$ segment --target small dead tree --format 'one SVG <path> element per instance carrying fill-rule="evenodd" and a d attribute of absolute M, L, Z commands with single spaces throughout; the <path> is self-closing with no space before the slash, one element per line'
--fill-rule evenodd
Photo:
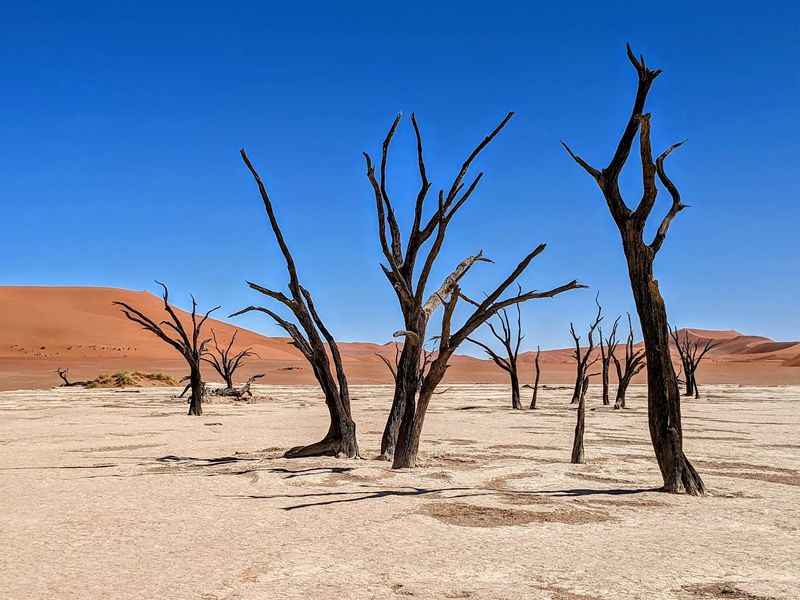
<path fill-rule="evenodd" d="M 720 342 L 715 342 L 710 339 L 704 341 L 698 338 L 693 340 L 690 339 L 688 330 L 684 330 L 682 340 L 680 335 L 680 331 L 676 327 L 670 331 L 671 336 L 674 341 L 679 354 L 685 376 L 685 381 L 686 389 L 685 396 L 690 396 L 694 395 L 696 399 L 700 397 L 699 392 L 699 387 L 696 380 L 696 371 L 700 363 L 708 352 L 719 346 Z"/>
<path fill-rule="evenodd" d="M 612 357 L 614 361 L 617 374 L 618 384 L 615 402 L 614 409 L 622 409 L 626 408 L 625 402 L 627 389 L 633 377 L 645 367 L 645 351 L 642 349 L 635 349 L 632 325 L 630 314 L 628 316 L 629 332 L 626 341 L 625 348 L 624 361 L 620 361 L 616 354 Z"/>
<path fill-rule="evenodd" d="M 222 377 L 226 385 L 226 390 L 235 390 L 233 379 L 235 373 L 247 358 L 258 355 L 249 347 L 234 353 L 232 351 L 238 332 L 236 329 L 227 346 L 220 346 L 213 328 L 212 331 L 213 348 L 208 349 L 202 359 L 213 367 L 216 372 Z"/>
<path fill-rule="evenodd" d="M 330 419 L 329 429 L 323 439 L 313 444 L 291 448 L 284 455 L 288 458 L 328 455 L 352 458 L 359 456 L 355 424 L 351 415 L 349 390 L 338 345 L 317 312 L 311 293 L 301 285 L 293 257 L 285 241 L 274 212 L 270 198 L 262 179 L 242 148 L 241 157 L 257 184 L 273 234 L 284 258 L 289 278 L 288 288 L 291 296 L 248 281 L 249 287 L 280 303 L 293 314 L 299 326 L 285 319 L 271 309 L 258 306 L 249 306 L 230 316 L 235 316 L 254 311 L 265 313 L 288 333 L 296 347 L 310 364 L 325 397 Z M 330 354 L 329 358 L 323 338 L 327 343 Z"/>
<path fill-rule="evenodd" d="M 589 367 L 595 364 L 600 358 L 593 353 L 594 347 L 594 336 L 595 332 L 603 318 L 602 313 L 602 309 L 598 302 L 598 308 L 596 316 L 589 326 L 587 336 L 588 345 L 585 349 L 581 348 L 581 336 L 577 335 L 573 323 L 570 323 L 570 332 L 575 344 L 575 349 L 573 352 L 573 357 L 576 362 L 576 378 L 571 405 L 579 402 L 581 395 L 585 394 L 585 388 L 588 384 L 587 377 Z"/>
<path fill-rule="evenodd" d="M 508 373 L 510 380 L 512 395 L 512 409 L 521 410 L 520 387 L 518 369 L 518 356 L 521 343 L 524 338 L 521 327 L 521 313 L 519 304 L 516 304 L 517 319 L 516 326 L 516 332 L 514 332 L 510 323 L 507 310 L 503 309 L 499 314 L 499 321 L 502 333 L 499 333 L 491 322 L 486 322 L 492 334 L 503 346 L 505 356 L 501 356 L 485 343 L 470 337 L 467 340 L 482 348 L 497 366 Z M 523 290 L 518 286 L 518 294 Z"/>
<path fill-rule="evenodd" d="M 633 294 L 640 320 L 646 353 L 648 380 L 648 409 L 650 434 L 666 492 L 703 495 L 704 486 L 701 478 L 683 452 L 680 401 L 680 394 L 669 350 L 669 329 L 665 304 L 653 273 L 654 260 L 662 245 L 674 217 L 686 207 L 676 186 L 666 174 L 663 162 L 682 142 L 671 145 L 653 161 L 650 137 L 650 114 L 644 112 L 646 99 L 653 83 L 662 70 L 647 67 L 643 56 L 637 58 L 627 45 L 627 56 L 637 73 L 638 85 L 630 116 L 610 163 L 601 170 L 592 166 L 563 143 L 565 150 L 594 180 L 602 192 L 612 217 L 620 232 Z M 642 170 L 643 194 L 636 208 L 631 210 L 623 199 L 619 184 L 619 176 L 628 158 L 638 131 Z M 644 241 L 645 225 L 655 205 L 657 192 L 656 175 L 671 196 L 672 203 L 650 243 Z"/>
<path fill-rule="evenodd" d="M 537 351 L 534 358 L 534 378 L 532 399 L 530 404 L 529 409 L 536 409 L 537 400 L 539 383 L 540 379 L 540 346 L 537 345 Z"/>
<path fill-rule="evenodd" d="M 69 369 L 65 368 L 58 368 L 56 371 L 57 375 L 61 378 L 63 382 L 60 387 L 68 387 L 83 386 L 87 385 L 90 381 L 77 381 L 69 382 L 68 375 Z"/>
<path fill-rule="evenodd" d="M 266 375 L 263 373 L 252 375 L 240 388 L 217 388 L 212 391 L 212 395 L 227 397 L 231 397 L 237 400 L 248 399 L 254 398 L 251 388 L 252 384 L 258 379 L 262 378 Z"/>
<path fill-rule="evenodd" d="M 620 318 L 619 315 L 614 322 L 610 334 L 604 338 L 602 327 L 598 328 L 602 382 L 602 403 L 606 406 L 610 405 L 609 390 L 609 375 L 611 362 L 613 361 L 617 347 L 617 331 Z"/>
<path fill-rule="evenodd" d="M 412 224 L 404 242 L 388 190 L 387 167 L 390 146 L 400 121 L 401 114 L 394 120 L 383 142 L 378 174 L 369 154 L 364 153 L 367 177 L 374 192 L 380 247 L 386 262 L 380 266 L 396 294 L 403 317 L 405 327 L 395 335 L 405 337 L 397 367 L 394 397 L 381 442 L 381 457 L 388 460 L 394 457 L 393 467 L 410 467 L 415 465 L 420 435 L 428 403 L 446 369 L 447 361 L 457 346 L 480 325 L 505 307 L 537 297 L 549 297 L 580 286 L 573 282 L 543 293 L 529 292 L 507 300 L 497 301 L 504 292 L 522 273 L 533 258 L 545 248 L 542 244 L 521 262 L 508 279 L 489 295 L 460 330 L 451 336 L 449 328 L 453 310 L 458 300 L 459 281 L 477 262 L 491 262 L 480 252 L 461 261 L 432 295 L 425 293 L 431 273 L 443 245 L 449 225 L 456 214 L 474 193 L 484 174 L 480 173 L 466 186 L 464 180 L 473 162 L 507 124 L 514 114 L 509 113 L 468 155 L 448 189 L 439 190 L 437 205 L 431 217 L 424 217 L 425 201 L 431 186 L 424 161 L 422 138 L 415 116 L 410 116 L 415 136 L 420 186 L 415 199 Z M 439 306 L 444 306 L 443 325 L 445 335 L 440 336 L 437 355 L 420 385 L 419 378 L 420 357 L 430 317 Z M 413 273 L 420 257 L 423 265 L 417 277 Z"/>
<path fill-rule="evenodd" d="M 169 302 L 167 286 L 163 283 L 155 281 L 162 289 L 163 308 L 170 318 L 158 323 L 127 303 L 120 301 L 113 302 L 127 318 L 158 337 L 178 351 L 188 363 L 190 369 L 189 382 L 187 387 L 191 389 L 191 395 L 189 399 L 189 415 L 202 415 L 202 403 L 205 392 L 205 385 L 202 379 L 201 368 L 201 359 L 205 352 L 209 339 L 200 339 L 203 327 L 211 313 L 221 308 L 217 306 L 207 311 L 198 321 L 197 302 L 192 295 L 191 331 L 188 331 Z"/>

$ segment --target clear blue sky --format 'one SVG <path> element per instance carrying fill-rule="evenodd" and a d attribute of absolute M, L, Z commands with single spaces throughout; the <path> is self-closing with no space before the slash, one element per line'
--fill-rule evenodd
<path fill-rule="evenodd" d="M 222 304 L 229 312 L 263 298 L 243 286 L 246 278 L 281 288 L 287 279 L 254 186 L 237 153 L 244 145 L 265 178 L 304 279 L 333 331 L 343 340 L 387 341 L 400 319 L 394 297 L 379 270 L 374 207 L 360 152 L 376 153 L 394 114 L 416 112 L 423 128 L 432 184 L 445 187 L 468 150 L 510 109 L 518 114 L 479 162 L 486 175 L 480 189 L 453 224 L 437 273 L 442 275 L 467 254 L 482 248 L 497 264 L 477 267 L 464 287 L 476 295 L 491 288 L 535 244 L 548 241 L 548 250 L 532 265 L 522 282 L 541 289 L 576 277 L 593 288 L 523 307 L 529 345 L 564 346 L 570 319 L 583 324 L 592 312 L 595 289 L 611 313 L 634 311 L 619 239 L 596 185 L 558 147 L 562 137 L 598 166 L 609 160 L 631 102 L 635 77 L 623 51 L 626 40 L 663 71 L 650 98 L 656 150 L 685 137 L 690 142 L 671 158 L 671 173 L 691 208 L 677 218 L 655 265 L 672 321 L 682 326 L 728 328 L 780 338 L 800 339 L 798 256 L 800 123 L 800 12 L 795 3 L 692 3 L 568 3 L 378 3 L 158 3 L 152 2 L 34 3 L 28 8 L 5 6 L 0 31 L 0 198 L 4 225 L 0 234 L 0 284 L 97 285 L 154 290 L 154 277 L 168 282 L 177 301 L 192 291 L 203 305 Z M 407 225 L 417 183 L 410 125 L 404 119 L 391 160 L 391 191 Z M 237 322 L 269 334 L 279 333 L 269 322 L 254 315 Z M 625 180 L 629 204 L 639 197 L 636 162 Z M 664 193 L 653 216 L 667 209 Z"/>

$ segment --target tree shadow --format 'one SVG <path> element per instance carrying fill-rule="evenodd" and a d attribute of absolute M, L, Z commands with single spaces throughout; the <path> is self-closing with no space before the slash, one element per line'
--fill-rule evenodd
<path fill-rule="evenodd" d="M 553 490 L 520 491 L 473 487 L 459 487 L 427 488 L 407 486 L 396 488 L 381 488 L 373 491 L 369 490 L 341 491 L 295 494 L 249 495 L 222 496 L 222 497 L 255 500 L 291 499 L 302 498 L 322 498 L 322 500 L 291 505 L 280 508 L 286 511 L 338 504 L 359 502 L 394 497 L 415 497 L 437 495 L 449 492 L 462 492 L 446 497 L 450 499 L 494 495 L 529 497 L 541 497 L 568 498 L 598 495 L 619 496 L 661 491 L 661 488 L 614 488 L 600 489 L 580 488 Z M 377 486 L 361 486 L 365 487 L 379 487 Z"/>
<path fill-rule="evenodd" d="M 287 511 L 299 509 L 337 504 L 359 502 L 367 500 L 377 500 L 389 497 L 410 497 L 437 494 L 452 491 L 475 491 L 475 494 L 463 494 L 455 497 L 462 497 L 474 495 L 485 495 L 487 491 L 476 488 L 459 487 L 453 488 L 421 488 L 408 486 L 404 487 L 389 489 L 384 488 L 373 491 L 360 490 L 356 491 L 342 491 L 298 494 L 250 495 L 222 496 L 230 498 L 265 500 L 270 499 L 319 498 L 336 498 L 298 504 L 280 508 Z M 358 496 L 342 498 L 340 496 Z"/>

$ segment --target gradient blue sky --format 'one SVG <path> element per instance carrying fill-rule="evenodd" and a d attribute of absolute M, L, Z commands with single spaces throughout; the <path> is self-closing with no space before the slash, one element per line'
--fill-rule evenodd
<path fill-rule="evenodd" d="M 479 162 L 487 177 L 453 225 L 436 276 L 481 247 L 497 264 L 476 267 L 464 289 L 476 294 L 491 288 L 539 241 L 550 244 L 522 281 L 541 289 L 576 277 L 593 288 L 523 306 L 528 347 L 568 345 L 568 322 L 589 320 L 596 289 L 610 312 L 634 311 L 619 239 L 596 185 L 558 147 L 562 137 L 598 166 L 610 158 L 630 105 L 635 77 L 623 51 L 626 40 L 664 71 L 651 94 L 655 148 L 686 137 L 690 142 L 671 158 L 671 173 L 691 208 L 677 218 L 655 265 L 672 321 L 682 326 L 733 329 L 785 339 L 800 339 L 798 256 L 800 121 L 800 11 L 795 3 L 694 3 L 668 3 L 494 3 L 158 3 L 152 2 L 32 3 L 26 8 L 4 6 L 0 35 L 0 199 L 4 224 L 0 238 L 0 284 L 95 285 L 154 290 L 153 278 L 167 281 L 180 304 L 192 290 L 204 306 L 219 303 L 229 312 L 262 298 L 244 287 L 245 278 L 281 288 L 287 279 L 252 181 L 239 160 L 238 149 L 244 145 L 265 178 L 302 276 L 339 339 L 385 342 L 400 320 L 394 297 L 379 270 L 374 207 L 360 152 L 375 153 L 395 113 L 416 111 L 423 131 L 433 186 L 446 186 L 468 150 L 510 109 L 518 114 Z M 390 190 L 406 225 L 417 183 L 410 124 L 404 119 L 393 151 Z M 253 315 L 237 322 L 268 334 L 279 333 L 270 322 Z M 631 204 L 639 197 L 636 162 L 623 181 Z M 667 209 L 664 193 L 653 216 Z"/>

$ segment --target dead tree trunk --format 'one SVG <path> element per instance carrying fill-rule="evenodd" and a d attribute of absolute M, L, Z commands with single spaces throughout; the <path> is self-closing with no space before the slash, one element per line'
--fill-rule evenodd
<path fill-rule="evenodd" d="M 227 390 L 235 390 L 234 379 L 234 374 L 247 358 L 258 355 L 249 348 L 244 349 L 236 353 L 232 353 L 232 349 L 239 331 L 235 331 L 227 346 L 221 347 L 218 341 L 214 330 L 212 328 L 212 336 L 214 347 L 206 352 L 202 359 L 213 367 L 216 372 L 223 378 Z"/>
<path fill-rule="evenodd" d="M 192 394 L 188 401 L 189 405 L 188 415 L 202 415 L 202 403 L 205 392 L 200 366 L 202 357 L 205 353 L 209 339 L 199 340 L 204 325 L 211 313 L 221 307 L 217 306 L 207 311 L 198 322 L 196 299 L 192 296 L 191 333 L 189 333 L 168 300 L 168 290 L 166 284 L 155 282 L 162 287 L 164 310 L 168 315 L 169 319 L 158 323 L 125 302 L 118 301 L 112 302 L 121 308 L 122 313 L 130 320 L 142 326 L 143 329 L 152 333 L 177 350 L 186 360 L 190 370 L 189 384 Z M 169 327 L 170 335 L 166 332 Z"/>
<path fill-rule="evenodd" d="M 571 404 L 577 403 L 584 392 L 585 381 L 589 367 L 598 361 L 599 357 L 593 356 L 594 342 L 594 334 L 602 319 L 602 307 L 597 303 L 598 310 L 594 320 L 590 324 L 587 335 L 588 347 L 584 350 L 580 344 L 581 336 L 578 336 L 574 328 L 574 324 L 570 322 L 570 332 L 575 344 L 575 349 L 573 352 L 573 357 L 576 362 L 576 379 Z"/>
<path fill-rule="evenodd" d="M 516 333 L 513 332 L 506 309 L 500 312 L 499 320 L 501 328 L 501 334 L 496 330 L 492 323 L 487 323 L 492 334 L 502 345 L 506 356 L 501 356 L 485 343 L 468 337 L 467 340 L 481 347 L 497 366 L 507 372 L 510 380 L 512 396 L 512 409 L 518 410 L 522 409 L 518 371 L 518 356 L 521 343 L 524 338 L 521 327 L 521 313 L 519 304 L 516 305 L 517 315 Z M 523 290 L 518 285 L 518 294 Z"/>
<path fill-rule="evenodd" d="M 510 278 L 503 282 L 480 306 L 464 326 L 451 337 L 449 330 L 452 313 L 448 313 L 458 300 L 459 281 L 476 262 L 489 262 L 481 252 L 462 261 L 431 296 L 426 293 L 429 277 L 441 250 L 451 220 L 473 194 L 483 176 L 481 172 L 466 186 L 464 180 L 474 160 L 505 126 L 512 117 L 510 112 L 481 143 L 477 145 L 464 162 L 448 190 L 439 191 L 437 207 L 431 217 L 423 219 L 425 201 L 431 186 L 427 176 L 420 130 L 413 114 L 411 120 L 415 135 L 420 186 L 416 199 L 411 228 L 404 243 L 388 190 L 387 172 L 388 152 L 400 120 L 398 114 L 383 142 L 378 175 L 369 154 L 364 153 L 368 178 L 374 193 L 380 245 L 385 262 L 380 266 L 397 296 L 405 327 L 395 335 L 404 337 L 403 349 L 398 362 L 394 397 L 381 444 L 381 456 L 387 459 L 394 457 L 394 468 L 415 466 L 421 430 L 428 404 L 447 367 L 447 361 L 457 346 L 480 325 L 507 306 L 538 297 L 548 297 L 579 286 L 575 281 L 548 292 L 529 292 L 507 300 L 497 301 L 501 294 L 511 285 L 543 247 L 537 248 L 522 261 Z M 448 329 L 445 336 L 440 336 L 437 354 L 420 386 L 419 362 L 429 320 L 435 310 L 443 304 Z M 415 279 L 414 272 L 419 258 L 423 256 L 423 266 Z"/>
<path fill-rule="evenodd" d="M 251 288 L 278 302 L 291 311 L 300 327 L 267 308 L 252 305 L 236 312 L 233 316 L 252 311 L 264 312 L 291 336 L 294 345 L 310 364 L 325 397 L 330 419 L 328 431 L 321 441 L 308 445 L 295 447 L 285 453 L 286 458 L 327 455 L 353 458 L 359 455 L 355 425 L 351 413 L 348 385 L 337 343 L 319 316 L 309 291 L 301 285 L 292 255 L 284 239 L 265 185 L 244 150 L 240 150 L 242 159 L 255 180 L 260 193 L 273 234 L 284 258 L 289 278 L 290 296 L 248 281 Z M 330 360 L 326 349 L 325 341 L 330 352 Z M 334 365 L 333 370 L 329 362 L 332 358 Z"/>
<path fill-rule="evenodd" d="M 634 347 L 634 339 L 630 314 L 628 314 L 629 332 L 626 341 L 624 362 L 622 362 L 614 355 L 613 359 L 615 364 L 618 380 L 618 384 L 614 409 L 623 409 L 627 407 L 625 402 L 627 389 L 633 377 L 643 369 L 645 365 L 645 355 L 644 350 L 636 350 Z"/>
<path fill-rule="evenodd" d="M 573 442 L 573 446 L 571 456 L 571 464 L 582 464 L 585 462 L 584 453 L 584 441 L 585 419 L 585 398 L 583 394 L 581 394 L 577 410 L 577 418 Z"/>
<path fill-rule="evenodd" d="M 189 399 L 189 415 L 202 415 L 202 401 L 205 395 L 205 385 L 203 381 L 198 362 L 196 366 L 191 366 L 190 377 L 191 395 Z"/>
<path fill-rule="evenodd" d="M 686 392 L 684 396 L 699 398 L 699 390 L 696 379 L 696 371 L 706 354 L 718 346 L 720 342 L 715 342 L 710 339 L 704 341 L 698 338 L 694 340 L 690 340 L 688 330 L 683 330 L 683 338 L 681 339 L 680 331 L 676 328 L 670 330 L 670 334 L 678 351 L 685 375 Z"/>
<path fill-rule="evenodd" d="M 538 390 L 540 378 L 540 346 L 537 345 L 537 351 L 534 360 L 534 372 L 535 370 L 534 379 L 532 399 L 529 408 L 532 409 L 536 409 Z"/>
<path fill-rule="evenodd" d="M 594 168 L 564 144 L 568 153 L 598 184 L 620 233 L 633 294 L 642 329 L 647 360 L 649 428 L 654 449 L 664 483 L 663 491 L 699 495 L 704 494 L 704 486 L 701 478 L 683 452 L 680 401 L 680 394 L 669 351 L 669 331 L 666 308 L 653 273 L 653 261 L 667 234 L 671 221 L 683 208 L 679 191 L 664 171 L 664 161 L 681 143 L 672 145 L 653 162 L 650 140 L 650 114 L 644 113 L 645 101 L 652 84 L 661 71 L 648 68 L 643 57 L 637 59 L 628 45 L 628 57 L 638 74 L 638 87 L 631 114 L 611 162 L 603 169 Z M 623 200 L 618 182 L 619 176 L 628 157 L 637 131 L 639 132 L 643 185 L 643 195 L 635 210 L 631 210 Z M 672 197 L 672 206 L 661 222 L 652 243 L 644 242 L 645 224 L 654 206 L 657 192 L 656 175 Z"/>

